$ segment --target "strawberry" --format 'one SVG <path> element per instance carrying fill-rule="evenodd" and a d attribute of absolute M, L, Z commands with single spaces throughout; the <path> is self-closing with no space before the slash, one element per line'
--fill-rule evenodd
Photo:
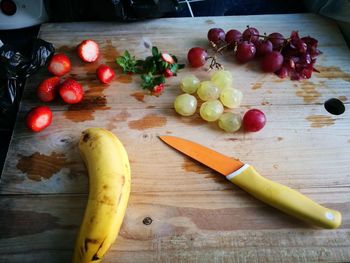
<path fill-rule="evenodd" d="M 168 68 L 166 68 L 164 72 L 164 75 L 166 78 L 174 76 L 174 73 Z"/>
<path fill-rule="evenodd" d="M 48 71 L 53 74 L 57 76 L 62 76 L 71 70 L 71 62 L 69 58 L 66 55 L 62 54 L 57 54 L 53 55 L 48 65 Z"/>
<path fill-rule="evenodd" d="M 61 97 L 66 103 L 71 104 L 79 103 L 83 98 L 84 91 L 83 90 L 82 86 L 76 81 L 72 79 L 66 79 L 61 85 L 59 89 L 59 93 Z"/>
<path fill-rule="evenodd" d="M 50 125 L 52 121 L 52 112 L 48 106 L 39 106 L 31 109 L 28 113 L 26 117 L 26 125 L 30 130 L 34 132 L 38 132 L 44 129 Z"/>
<path fill-rule="evenodd" d="M 37 89 L 37 96 L 41 101 L 45 102 L 49 102 L 55 99 L 57 92 L 57 88 L 60 83 L 60 78 L 56 76 L 44 80 L 41 82 Z"/>
<path fill-rule="evenodd" d="M 111 82 L 114 79 L 115 75 L 115 71 L 114 73 L 113 69 L 106 65 L 103 64 L 99 66 L 96 71 L 96 74 L 98 78 L 102 83 L 107 84 Z"/>
<path fill-rule="evenodd" d="M 163 83 L 159 84 L 153 87 L 153 90 L 152 90 L 154 94 L 158 94 L 162 93 L 165 87 Z"/>
<path fill-rule="evenodd" d="M 99 47 L 97 43 L 95 41 L 91 40 L 84 40 L 78 45 L 77 50 L 78 56 L 85 62 L 92 62 L 96 61 L 99 55 Z"/>
<path fill-rule="evenodd" d="M 173 64 L 175 62 L 173 58 L 170 54 L 166 53 L 161 53 L 161 57 L 163 61 L 169 63 L 169 64 Z"/>

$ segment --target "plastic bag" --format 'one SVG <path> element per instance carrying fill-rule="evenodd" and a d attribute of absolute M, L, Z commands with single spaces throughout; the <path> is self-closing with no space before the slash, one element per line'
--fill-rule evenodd
<path fill-rule="evenodd" d="M 0 128 L 10 128 L 15 118 L 15 115 L 17 111 L 23 87 L 26 79 L 47 63 L 50 57 L 54 54 L 55 50 L 52 44 L 41 39 L 35 39 L 33 43 L 32 53 L 28 56 L 22 54 L 9 45 L 4 45 L 0 47 Z"/>

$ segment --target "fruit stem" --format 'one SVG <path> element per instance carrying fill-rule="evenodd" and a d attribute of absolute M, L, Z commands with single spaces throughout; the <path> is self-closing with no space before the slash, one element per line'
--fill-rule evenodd
<path fill-rule="evenodd" d="M 211 59 L 210 65 L 208 70 L 206 71 L 209 71 L 215 68 L 218 69 L 224 69 L 224 67 L 218 62 L 217 62 L 215 54 L 214 56 L 210 56 L 206 59 Z"/>
<path fill-rule="evenodd" d="M 223 41 L 220 42 L 224 43 L 226 43 L 221 46 L 218 46 L 220 45 L 213 43 L 215 42 L 210 41 L 211 46 L 215 53 L 220 53 L 221 55 L 221 51 L 228 47 L 230 45 L 228 44 Z"/>
<path fill-rule="evenodd" d="M 231 44 L 226 43 L 226 44 L 217 49 L 216 52 L 219 53 L 230 45 Z"/>
<path fill-rule="evenodd" d="M 266 38 L 269 39 L 283 39 L 285 41 L 289 39 L 278 37 L 268 37 L 265 32 L 264 35 L 256 34 L 252 34 L 252 36 L 256 36 L 266 39 Z"/>

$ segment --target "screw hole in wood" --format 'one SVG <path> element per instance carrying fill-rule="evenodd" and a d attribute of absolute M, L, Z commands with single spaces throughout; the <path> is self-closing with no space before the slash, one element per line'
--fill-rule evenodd
<path fill-rule="evenodd" d="M 148 217 L 145 217 L 143 220 L 143 224 L 145 225 L 149 225 L 153 222 L 152 218 Z"/>
<path fill-rule="evenodd" d="M 332 98 L 328 100 L 324 103 L 324 106 L 327 111 L 328 112 L 334 115 L 340 115 L 344 113 L 345 111 L 345 107 L 342 101 L 336 98 Z"/>

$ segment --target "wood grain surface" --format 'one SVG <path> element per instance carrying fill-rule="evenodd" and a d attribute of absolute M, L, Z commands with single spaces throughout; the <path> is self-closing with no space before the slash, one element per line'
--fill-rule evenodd
<path fill-rule="evenodd" d="M 1 178 L 0 189 L 0 262 L 69 262 L 72 255 L 74 239 L 81 221 L 87 199 L 88 177 L 77 148 L 78 139 L 85 128 L 95 126 L 107 128 L 119 137 L 129 154 L 132 173 L 132 191 L 125 219 L 118 239 L 106 256 L 104 262 L 345 262 L 350 260 L 350 114 L 349 110 L 350 88 L 350 53 L 337 27 L 332 21 L 310 14 L 276 15 L 161 19 L 128 24 L 108 23 L 86 23 L 46 24 L 41 27 L 40 37 L 53 43 L 59 52 L 67 53 L 74 66 L 68 76 L 76 79 L 83 84 L 85 92 L 84 102 L 69 107 L 58 100 L 49 104 L 53 111 L 53 123 L 46 130 L 35 134 L 28 131 L 24 124 L 25 115 L 30 108 L 41 104 L 34 93 L 38 85 L 48 74 L 44 68 L 28 80 L 24 92 L 19 114 Z M 244 93 L 243 106 L 233 111 L 243 113 L 250 108 L 258 108 L 264 111 L 268 120 L 266 127 L 259 133 L 224 133 L 214 124 L 204 123 L 197 114 L 191 117 L 180 117 L 173 110 L 173 98 L 180 93 L 178 85 L 180 78 L 192 72 L 203 81 L 210 77 L 205 68 L 198 69 L 184 68 L 176 78 L 167 79 L 165 94 L 157 97 L 142 92 L 139 76 L 123 75 L 114 62 L 116 57 L 127 49 L 138 58 L 149 56 L 151 44 L 176 55 L 181 63 L 186 63 L 187 50 L 194 46 L 208 47 L 205 34 L 212 27 L 244 29 L 248 24 L 268 33 L 277 31 L 287 35 L 293 30 L 299 30 L 300 35 L 311 35 L 319 40 L 319 47 L 323 52 L 315 66 L 321 73 L 314 73 L 311 79 L 303 81 L 282 80 L 273 75 L 260 72 L 257 61 L 239 66 L 230 53 L 226 53 L 219 59 L 234 77 L 234 85 Z M 161 142 L 157 136 L 165 134 L 177 136 L 192 140 L 253 165 L 263 176 L 298 190 L 318 202 L 330 208 L 340 210 L 343 215 L 343 223 L 338 230 L 324 230 L 305 224 L 261 203 L 227 181 L 218 174 L 178 153 Z M 75 48 L 80 41 L 90 38 L 96 40 L 102 49 L 98 63 L 84 64 L 76 57 Z M 114 68 L 119 77 L 109 85 L 98 84 L 94 73 L 99 63 L 106 63 Z M 329 114 L 323 107 L 324 101 L 334 97 L 344 101 L 346 112 L 337 116 Z"/>

